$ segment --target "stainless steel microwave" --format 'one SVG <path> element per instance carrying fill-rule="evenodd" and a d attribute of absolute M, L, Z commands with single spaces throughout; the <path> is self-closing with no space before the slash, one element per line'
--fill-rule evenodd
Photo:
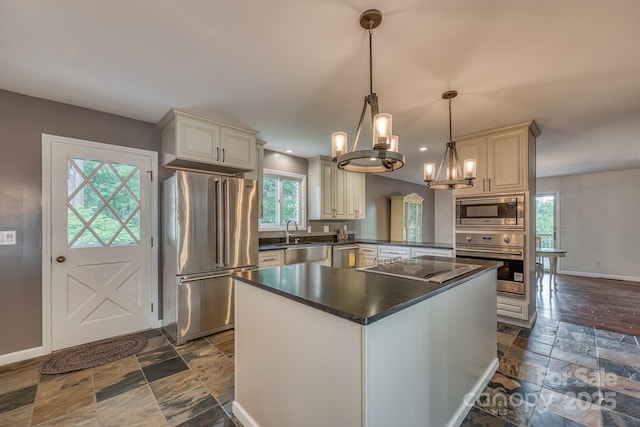
<path fill-rule="evenodd" d="M 461 198 L 456 200 L 456 227 L 473 228 L 518 229 L 524 229 L 524 208 L 525 198 L 523 194 L 518 195 L 500 196 L 498 197 L 492 196 L 472 198 Z"/>

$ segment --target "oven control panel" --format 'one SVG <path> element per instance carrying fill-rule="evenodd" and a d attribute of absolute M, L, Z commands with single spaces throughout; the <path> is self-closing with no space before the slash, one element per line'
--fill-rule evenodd
<path fill-rule="evenodd" d="M 456 233 L 456 246 L 463 246 L 472 245 L 475 247 L 514 247 L 523 248 L 525 236 L 522 234 L 498 233 Z"/>

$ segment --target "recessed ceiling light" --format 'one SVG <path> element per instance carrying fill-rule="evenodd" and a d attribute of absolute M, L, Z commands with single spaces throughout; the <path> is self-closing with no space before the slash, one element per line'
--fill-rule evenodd
<path fill-rule="evenodd" d="M 289 149 L 285 150 L 286 153 L 293 153 L 293 150 Z"/>
<path fill-rule="evenodd" d="M 419 151 L 427 151 L 427 147 L 421 147 L 420 146 Z"/>

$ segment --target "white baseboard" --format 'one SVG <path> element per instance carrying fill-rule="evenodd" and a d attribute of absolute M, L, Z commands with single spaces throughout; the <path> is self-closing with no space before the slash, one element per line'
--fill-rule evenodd
<path fill-rule="evenodd" d="M 635 282 L 640 282 L 640 277 L 627 276 L 604 274 L 573 271 L 558 271 L 558 274 L 579 276 L 586 277 L 608 279 L 617 280 L 621 280 Z"/>
<path fill-rule="evenodd" d="M 494 358 L 492 363 L 487 368 L 480 379 L 476 383 L 472 390 L 466 394 L 463 400 L 447 425 L 449 427 L 453 427 L 460 426 L 470 410 L 497 370 L 498 366 L 498 359 Z"/>
<path fill-rule="evenodd" d="M 21 361 L 44 355 L 48 354 L 50 353 L 46 352 L 43 346 L 33 348 L 19 351 L 2 355 L 0 355 L 0 366 L 2 366 Z"/>
<path fill-rule="evenodd" d="M 232 407 L 232 411 L 236 418 L 241 422 L 244 427 L 260 427 L 260 424 L 250 416 L 248 412 L 236 401 L 234 400 Z"/>

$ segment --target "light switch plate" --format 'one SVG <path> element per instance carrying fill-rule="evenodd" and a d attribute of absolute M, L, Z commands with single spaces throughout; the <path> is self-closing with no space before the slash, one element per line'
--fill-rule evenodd
<path fill-rule="evenodd" d="M 0 245 L 16 245 L 16 232 L 15 230 L 13 231 L 0 231 Z"/>

